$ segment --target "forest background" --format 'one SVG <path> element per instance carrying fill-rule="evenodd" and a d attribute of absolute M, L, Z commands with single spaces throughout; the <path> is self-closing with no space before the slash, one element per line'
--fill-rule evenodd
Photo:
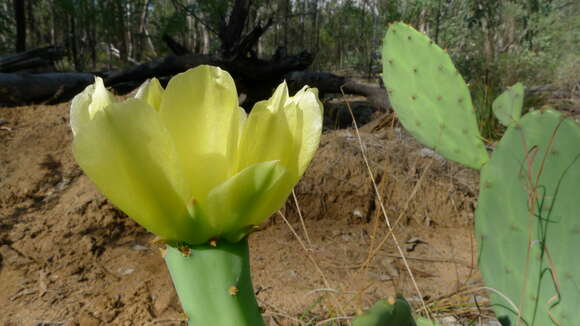
<path fill-rule="evenodd" d="M 526 94 L 526 107 L 541 107 L 547 103 L 565 110 L 579 104 L 568 100 L 551 103 L 546 98 L 573 98 L 580 90 L 580 2 L 567 0 L 244 0 L 11 0 L 4 0 L 0 5 L 0 55 L 47 46 L 56 46 L 65 53 L 48 70 L 31 72 L 89 72 L 105 76 L 174 55 L 192 54 L 209 59 L 209 64 L 237 61 L 247 78 L 253 69 L 273 63 L 283 57 L 299 62 L 269 80 L 258 73 L 245 87 L 238 85 L 240 92 L 251 92 L 249 105 L 269 93 L 270 86 L 279 83 L 284 73 L 294 70 L 324 71 L 347 77 L 364 78 L 375 84 L 381 80 L 380 50 L 385 30 L 389 23 L 399 21 L 409 23 L 432 38 L 441 47 L 447 49 L 459 70 L 470 86 L 482 133 L 485 138 L 494 139 L 501 134 L 502 128 L 491 112 L 491 103 L 505 88 L 519 81 L 524 83 L 530 91 L 545 91 Z M 7 78 L 2 85 L 13 89 L 5 94 L 20 94 L 24 99 L 13 102 L 23 105 L 27 98 L 37 97 L 36 103 L 59 103 L 48 101 L 46 95 L 21 95 L 21 87 Z M 131 90 L 147 78 L 160 75 L 150 71 L 128 86 L 113 85 L 110 79 L 104 80 L 108 87 Z M 383 109 L 389 105 L 384 92 L 374 90 L 375 101 L 364 94 L 374 107 Z M 74 87 L 61 100 L 67 100 L 90 82 L 85 74 L 81 83 Z M 241 56 L 253 60 L 254 68 L 239 60 Z M 301 85 L 305 83 L 322 88 L 310 80 L 298 80 Z M 55 93 L 52 88 L 36 87 L 48 94 Z M 343 80 L 334 80 L 336 93 Z M 31 81 L 23 79 L 21 85 L 32 85 Z M 237 16 L 236 7 L 243 8 Z M 237 71 L 229 71 L 237 78 Z M 255 61 L 256 57 L 268 61 Z M 4 72 L 0 59 L 0 72 Z"/>

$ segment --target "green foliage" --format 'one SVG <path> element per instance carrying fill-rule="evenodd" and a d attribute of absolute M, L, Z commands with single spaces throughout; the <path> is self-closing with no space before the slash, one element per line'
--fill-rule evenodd
<path fill-rule="evenodd" d="M 476 112 L 477 119 L 480 132 L 483 138 L 489 141 L 493 141 L 499 139 L 504 129 L 505 129 L 497 119 L 493 111 L 493 103 L 498 94 L 499 90 L 496 86 L 487 83 L 483 81 L 477 81 L 470 84 L 470 90 Z"/>
<path fill-rule="evenodd" d="M 507 325 L 517 325 L 518 309 L 525 325 L 579 325 L 580 320 L 577 310 L 580 299 L 580 275 L 576 248 L 580 248 L 580 224 L 578 204 L 580 197 L 578 186 L 580 182 L 580 126 L 570 118 L 565 118 L 555 110 L 529 112 L 519 122 L 512 122 L 496 149 L 490 162 L 482 168 L 480 192 L 476 215 L 476 231 L 479 244 L 479 266 L 487 286 L 498 290 L 513 302 L 514 306 L 495 293 L 491 293 L 493 308 L 499 318 Z"/>
<path fill-rule="evenodd" d="M 377 46 L 380 24 L 379 19 L 371 5 L 367 6 L 355 1 L 350 0 L 342 2 L 330 2 L 322 4 L 322 8 L 318 9 L 326 13 L 319 18 L 320 31 L 314 32 L 319 34 L 317 49 L 312 49 L 318 53 L 314 63 L 322 69 L 354 69 L 363 72 L 375 69 L 378 62 L 374 53 Z"/>
<path fill-rule="evenodd" d="M 396 23 L 391 25 L 384 40 L 383 51 L 383 77 L 391 103 L 404 127 L 423 144 L 432 148 L 448 159 L 461 163 L 477 170 L 489 159 L 477 127 L 475 112 L 467 86 L 446 53 L 424 35 L 405 24 Z"/>
<path fill-rule="evenodd" d="M 379 47 L 384 26 L 395 21 L 406 21 L 428 35 L 443 48 L 448 48 L 458 69 L 466 81 L 488 91 L 474 93 L 474 102 L 487 103 L 484 111 L 491 111 L 490 97 L 478 99 L 478 94 L 496 94 L 502 89 L 520 80 L 529 85 L 556 83 L 561 87 L 572 87 L 578 81 L 580 44 L 580 2 L 565 0 L 503 1 L 457 0 L 395 0 L 363 1 L 278 0 L 274 1 L 256 0 L 251 2 L 244 33 L 250 32 L 258 23 L 262 25 L 272 17 L 273 23 L 262 36 L 258 45 L 253 50 L 258 57 L 268 58 L 280 47 L 284 47 L 290 55 L 306 50 L 316 55 L 312 70 L 365 73 L 370 76 L 380 72 Z M 68 62 L 58 66 L 81 70 L 113 70 L 171 54 L 163 39 L 165 32 L 194 53 L 216 55 L 220 53 L 221 45 L 218 36 L 232 9 L 233 0 L 202 1 L 198 0 L 99 0 L 31 0 L 35 9 L 27 13 L 27 48 L 49 45 L 65 46 L 69 56 Z M 2 53 L 13 52 L 16 33 L 11 0 L 0 6 L 0 49 Z"/>
<path fill-rule="evenodd" d="M 15 36 L 16 32 L 15 29 L 16 24 L 13 17 L 12 9 L 7 6 L 0 6 L 0 53 L 7 52 L 12 52 L 15 41 Z"/>
<path fill-rule="evenodd" d="M 505 126 L 509 126 L 513 122 L 517 122 L 520 118 L 523 105 L 524 91 L 524 87 L 522 83 L 517 83 L 511 87 L 498 97 L 493 103 L 493 111 L 498 120 Z"/>

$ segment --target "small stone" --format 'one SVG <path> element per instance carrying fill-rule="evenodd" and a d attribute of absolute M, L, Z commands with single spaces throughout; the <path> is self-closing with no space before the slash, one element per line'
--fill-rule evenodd
<path fill-rule="evenodd" d="M 500 322 L 496 319 L 488 319 L 490 320 L 483 321 L 481 325 L 484 326 L 502 326 L 501 322 Z"/>
<path fill-rule="evenodd" d="M 133 250 L 142 251 L 148 250 L 149 248 L 145 246 L 138 244 L 136 244 L 132 246 L 132 248 Z"/>
<path fill-rule="evenodd" d="M 447 316 L 440 319 L 440 323 L 444 325 L 445 326 L 452 326 L 459 325 L 458 319 L 453 316 Z"/>
<path fill-rule="evenodd" d="M 98 326 L 100 325 L 100 321 L 96 318 L 92 316 L 89 312 L 85 311 L 82 311 L 79 317 L 79 325 L 82 326 Z"/>
<path fill-rule="evenodd" d="M 120 268 L 119 270 L 119 274 L 122 276 L 130 275 L 130 274 L 134 273 L 135 269 L 131 268 L 124 268 L 126 269 Z"/>
<path fill-rule="evenodd" d="M 156 316 L 160 316 L 169 308 L 173 301 L 177 299 L 175 291 L 172 289 L 173 290 L 163 291 L 159 292 L 158 296 L 154 299 L 153 308 L 154 312 Z"/>
<path fill-rule="evenodd" d="M 419 155 L 422 157 L 430 157 L 442 162 L 446 160 L 440 155 L 434 151 L 428 148 L 423 148 L 419 151 Z"/>

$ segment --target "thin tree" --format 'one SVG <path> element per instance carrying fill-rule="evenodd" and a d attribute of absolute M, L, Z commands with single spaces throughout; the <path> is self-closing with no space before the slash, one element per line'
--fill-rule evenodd
<path fill-rule="evenodd" d="M 15 48 L 16 52 L 21 52 L 26 51 L 26 17 L 25 10 L 26 6 L 25 0 L 13 0 L 13 5 L 16 23 L 16 41 Z"/>

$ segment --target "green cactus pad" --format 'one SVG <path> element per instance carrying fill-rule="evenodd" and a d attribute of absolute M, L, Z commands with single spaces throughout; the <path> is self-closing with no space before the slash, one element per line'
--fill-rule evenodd
<path fill-rule="evenodd" d="M 546 326 L 551 325 L 580 325 L 580 254 L 580 126 L 574 121 L 553 110 L 531 112 L 509 127 L 489 162 L 482 169 L 479 201 L 476 213 L 476 229 L 479 251 L 479 266 L 487 286 L 496 289 L 512 301 L 513 305 L 495 293 L 490 293 L 493 308 L 504 325 Z M 518 322 L 518 310 L 523 321 Z M 528 243 L 532 244 L 528 252 Z"/>
<path fill-rule="evenodd" d="M 215 326 L 265 326 L 254 293 L 250 273 L 249 252 L 247 238 L 235 243 L 230 243 L 224 240 L 218 240 L 212 245 L 208 244 L 198 245 L 190 247 L 186 245 L 178 248 L 168 246 L 166 251 L 165 260 L 183 309 L 189 320 L 188 326 L 208 325 Z"/>
<path fill-rule="evenodd" d="M 404 326 L 416 326 L 416 325 L 411 312 L 411 308 L 407 301 L 401 296 L 397 296 L 397 299 L 391 298 L 389 299 L 390 303 L 386 300 L 379 300 L 366 312 L 355 319 L 352 324 L 354 326 L 379 326 L 383 325 Z"/>
<path fill-rule="evenodd" d="M 475 111 L 468 88 L 461 76 L 454 66 L 448 54 L 431 41 L 428 37 L 403 23 L 395 23 L 390 26 L 385 37 L 382 51 L 383 71 L 383 78 L 392 105 L 404 127 L 421 143 L 432 148 L 446 158 L 478 170 L 489 159 L 477 126 Z"/>
<path fill-rule="evenodd" d="M 499 121 L 505 126 L 509 126 L 512 122 L 520 120 L 523 105 L 524 91 L 524 84 L 518 83 L 511 87 L 503 93 L 494 101 L 492 106 L 494 114 Z"/>
<path fill-rule="evenodd" d="M 441 326 L 440 324 L 425 318 L 419 317 L 416 321 L 413 317 L 409 303 L 401 295 L 397 295 L 397 298 L 391 298 L 388 300 L 379 300 L 367 311 L 354 319 L 352 325 L 355 326 L 383 326 L 387 325 L 398 326 Z"/>

